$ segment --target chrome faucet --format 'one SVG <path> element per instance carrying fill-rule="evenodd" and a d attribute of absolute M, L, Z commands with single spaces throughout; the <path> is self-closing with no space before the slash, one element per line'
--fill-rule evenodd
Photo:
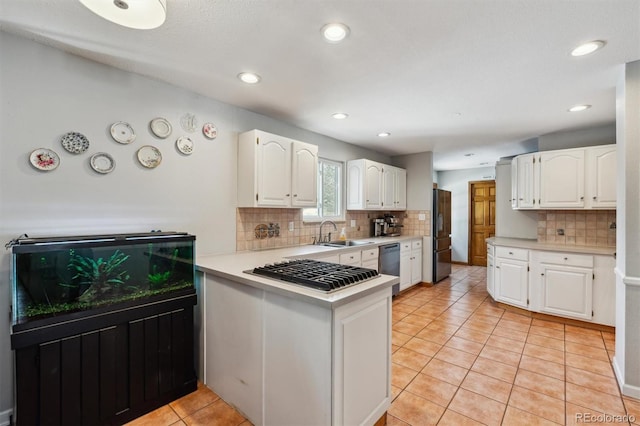
<path fill-rule="evenodd" d="M 322 228 L 325 223 L 329 223 L 333 225 L 334 229 L 334 231 L 337 231 L 337 227 L 335 223 L 333 221 L 329 220 L 323 220 L 320 224 L 319 228 L 319 232 L 318 243 L 322 243 L 323 242 L 322 237 Z M 330 234 L 329 232 L 329 240 L 330 238 L 331 232 Z"/>

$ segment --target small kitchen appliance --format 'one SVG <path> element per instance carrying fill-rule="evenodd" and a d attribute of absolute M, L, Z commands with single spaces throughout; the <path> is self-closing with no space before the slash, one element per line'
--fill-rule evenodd
<path fill-rule="evenodd" d="M 384 221 L 385 222 L 384 229 L 384 236 L 401 236 L 401 229 L 403 225 L 400 223 L 400 219 L 390 214 L 384 214 Z"/>
<path fill-rule="evenodd" d="M 372 232 L 371 233 L 373 237 L 379 237 L 384 235 L 385 227 L 385 220 L 382 218 L 376 218 L 378 219 L 373 219 L 371 223 L 372 228 Z"/>

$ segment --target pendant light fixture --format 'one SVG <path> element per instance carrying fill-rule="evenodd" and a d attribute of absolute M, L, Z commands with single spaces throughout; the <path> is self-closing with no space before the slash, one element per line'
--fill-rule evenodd
<path fill-rule="evenodd" d="M 83 5 L 96 14 L 107 20 L 126 27 L 136 29 L 151 29 L 156 28 L 162 25 L 166 18 L 166 0 L 79 0 Z"/>

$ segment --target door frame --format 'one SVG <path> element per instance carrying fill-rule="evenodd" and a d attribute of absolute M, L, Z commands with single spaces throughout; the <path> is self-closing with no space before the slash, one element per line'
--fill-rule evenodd
<path fill-rule="evenodd" d="M 496 179 L 489 179 L 485 180 L 468 181 L 468 250 L 467 265 L 473 266 L 472 261 L 472 242 L 472 223 L 474 210 L 473 203 L 473 194 L 472 189 L 474 184 L 492 182 L 495 189 L 496 185 Z"/>

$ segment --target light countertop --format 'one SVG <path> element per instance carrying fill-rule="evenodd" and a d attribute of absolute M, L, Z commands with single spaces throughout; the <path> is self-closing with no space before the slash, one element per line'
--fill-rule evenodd
<path fill-rule="evenodd" d="M 616 247 L 605 247 L 583 246 L 565 245 L 549 243 L 540 243 L 532 239 L 507 238 L 503 237 L 493 237 L 486 240 L 488 244 L 499 246 L 504 246 L 544 251 L 553 251 L 571 253 L 576 253 L 597 255 L 614 256 L 616 251 Z"/>
<path fill-rule="evenodd" d="M 399 277 L 388 275 L 381 275 L 377 278 L 370 280 L 330 293 L 326 293 L 318 290 L 246 273 L 245 271 L 267 264 L 292 259 L 297 259 L 325 254 L 329 255 L 350 252 L 403 241 L 419 238 L 419 236 L 402 236 L 398 237 L 389 237 L 367 238 L 356 240 L 371 242 L 371 244 L 343 247 L 329 247 L 317 245 L 305 245 L 267 250 L 238 252 L 224 255 L 202 256 L 197 257 L 196 262 L 198 271 L 245 285 L 323 306 L 334 308 L 382 289 L 390 287 L 399 282 Z"/>

